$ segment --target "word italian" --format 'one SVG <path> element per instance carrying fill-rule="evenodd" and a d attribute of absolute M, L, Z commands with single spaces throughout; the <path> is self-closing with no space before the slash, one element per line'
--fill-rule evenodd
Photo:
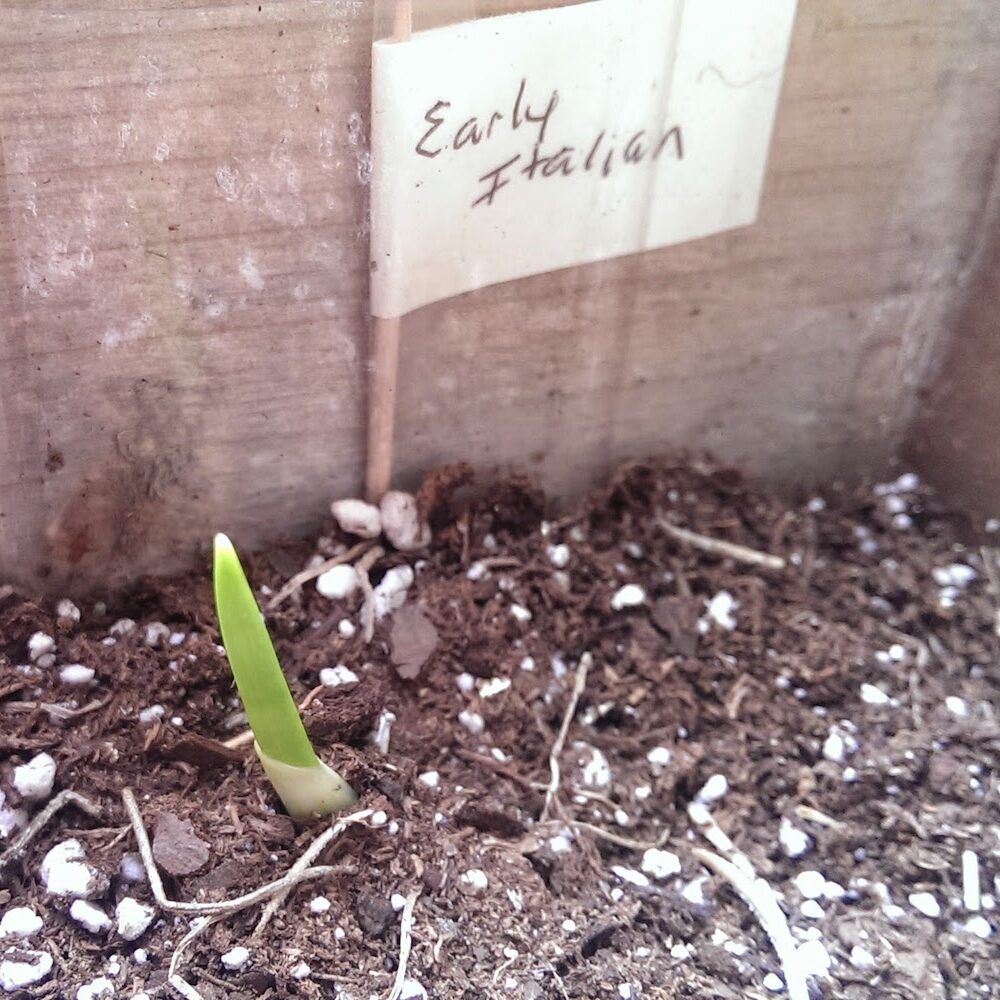
<path fill-rule="evenodd" d="M 428 108 L 423 118 L 426 128 L 415 145 L 415 154 L 431 159 L 449 151 L 453 153 L 516 134 L 525 129 L 525 135 L 533 141 L 531 151 L 515 153 L 478 178 L 479 187 L 471 207 L 491 206 L 500 192 L 517 179 L 532 181 L 542 178 L 566 177 L 583 172 L 606 178 L 619 166 L 631 167 L 660 160 L 665 154 L 679 161 L 685 157 L 681 125 L 637 130 L 621 139 L 613 129 L 604 129 L 580 143 L 544 146 L 547 134 L 560 100 L 559 90 L 552 90 L 545 102 L 530 101 L 528 97 L 528 80 L 522 79 L 510 107 L 494 110 L 484 119 L 474 116 L 457 123 L 449 118 L 450 101 L 437 100 Z"/>

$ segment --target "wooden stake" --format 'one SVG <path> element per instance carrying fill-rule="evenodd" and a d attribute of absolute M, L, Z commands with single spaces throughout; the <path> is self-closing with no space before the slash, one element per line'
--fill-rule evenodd
<path fill-rule="evenodd" d="M 365 489 L 368 500 L 377 503 L 390 486 L 392 474 L 396 398 L 397 392 L 401 317 L 382 318 L 373 316 L 372 337 L 372 365 L 368 406 L 368 428 Z M 394 14 L 393 41 L 407 41 L 412 33 L 412 0 L 397 0 Z"/>
<path fill-rule="evenodd" d="M 366 494 L 369 501 L 377 504 L 390 486 L 392 473 L 395 415 L 401 323 L 401 318 L 373 318 L 372 343 L 372 366 L 368 415 L 367 467 L 366 472 Z"/>

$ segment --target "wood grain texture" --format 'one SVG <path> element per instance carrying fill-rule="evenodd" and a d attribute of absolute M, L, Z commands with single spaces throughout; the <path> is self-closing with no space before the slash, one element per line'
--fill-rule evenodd
<path fill-rule="evenodd" d="M 0 575 L 23 583 L 46 578 L 54 591 L 77 591 L 188 563 L 223 528 L 243 547 L 316 526 L 330 498 L 362 487 L 367 343 L 368 86 L 373 12 L 370 0 L 271 3 L 99 2 L 63 9 L 21 0 L 0 9 Z M 996 95 L 1000 72 L 1000 8 L 991 0 L 888 0 L 801 0 L 760 219 L 755 227 L 690 244 L 478 291 L 407 317 L 403 330 L 396 451 L 399 483 L 410 484 L 433 463 L 470 456 L 482 469 L 519 464 L 565 495 L 580 491 L 624 457 L 679 446 L 707 448 L 781 482 L 804 483 L 876 469 L 897 447 L 913 415 L 918 390 L 962 303 L 970 254 L 979 243 L 1000 131 Z M 480 14 L 523 8 L 527 3 L 479 3 Z"/>
<path fill-rule="evenodd" d="M 999 543 L 996 531 L 985 532 L 986 522 L 1000 518 L 1000 161 L 998 157 L 989 206 L 984 214 L 987 229 L 968 270 L 964 302 L 951 336 L 944 344 L 906 440 L 905 452 L 912 465 L 932 480 L 948 501 L 969 515 L 971 534 L 983 537 L 994 548 Z"/>

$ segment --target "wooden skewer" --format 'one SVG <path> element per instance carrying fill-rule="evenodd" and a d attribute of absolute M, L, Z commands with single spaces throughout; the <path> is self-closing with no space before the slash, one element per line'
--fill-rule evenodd
<path fill-rule="evenodd" d="M 401 317 L 373 317 L 372 338 L 372 369 L 368 410 L 368 429 L 366 471 L 366 494 L 369 500 L 377 503 L 390 487 L 392 474 L 396 398 L 397 392 Z M 392 40 L 406 42 L 412 35 L 412 0 L 396 0 Z"/>

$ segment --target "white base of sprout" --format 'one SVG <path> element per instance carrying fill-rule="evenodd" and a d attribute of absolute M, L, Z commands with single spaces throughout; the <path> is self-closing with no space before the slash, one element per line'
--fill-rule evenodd
<path fill-rule="evenodd" d="M 261 764 L 289 814 L 296 819 L 325 816 L 347 808 L 358 800 L 357 793 L 340 775 L 317 758 L 316 765 L 309 767 L 294 766 L 267 756 L 255 742 L 254 747 Z"/>

